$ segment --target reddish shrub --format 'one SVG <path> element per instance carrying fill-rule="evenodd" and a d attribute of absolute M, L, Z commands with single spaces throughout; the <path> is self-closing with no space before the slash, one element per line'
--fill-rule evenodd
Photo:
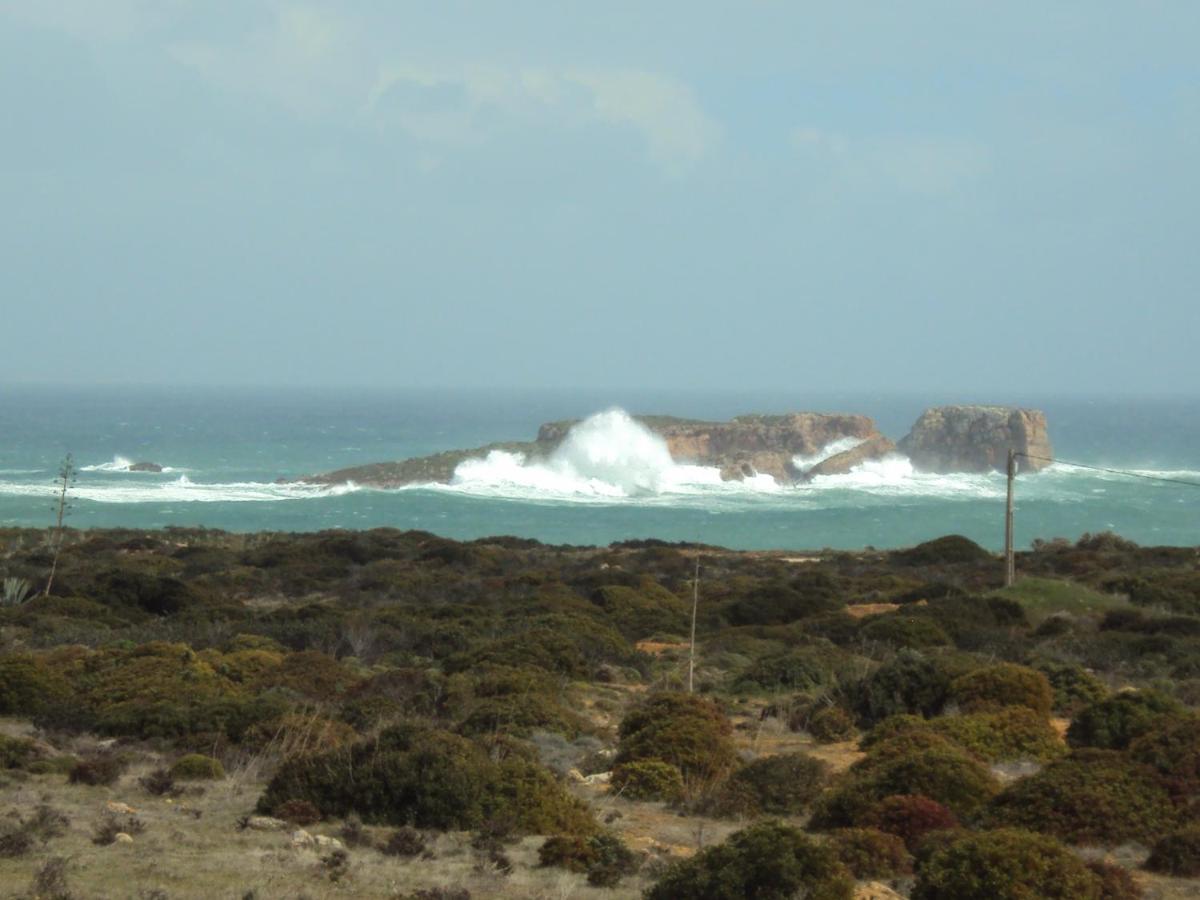
<path fill-rule="evenodd" d="M 897 836 L 903 841 L 910 851 L 914 850 L 929 832 L 957 829 L 959 825 L 957 817 L 945 806 L 925 796 L 908 794 L 888 796 L 870 809 L 864 818 L 863 824 Z"/>

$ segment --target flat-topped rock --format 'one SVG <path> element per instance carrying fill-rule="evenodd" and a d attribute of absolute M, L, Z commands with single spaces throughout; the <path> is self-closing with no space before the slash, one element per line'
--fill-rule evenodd
<path fill-rule="evenodd" d="M 1005 471 L 1009 449 L 1030 456 L 1017 459 L 1019 471 L 1034 471 L 1046 467 L 1053 452 L 1049 439 L 1045 415 L 1042 411 L 998 406 L 977 406 L 963 405 L 937 407 L 926 410 L 898 446 L 918 471 L 937 473 Z"/>

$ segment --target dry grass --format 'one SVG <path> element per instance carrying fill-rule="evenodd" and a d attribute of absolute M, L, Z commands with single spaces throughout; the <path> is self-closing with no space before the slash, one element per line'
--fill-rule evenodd
<path fill-rule="evenodd" d="M 278 898 L 388 897 L 422 888 L 465 887 L 475 898 L 512 897 L 553 900 L 572 897 L 605 898 L 638 898 L 649 882 L 642 878 L 630 879 L 614 890 L 589 887 L 584 876 L 536 866 L 541 837 L 528 837 L 505 850 L 515 866 L 511 875 L 501 875 L 470 847 L 470 834 L 452 833 L 433 836 L 430 845 L 435 858 L 408 860 L 384 855 L 371 847 L 349 849 L 348 875 L 334 883 L 320 860 L 329 851 L 292 848 L 289 832 L 262 832 L 238 829 L 238 819 L 251 812 L 264 783 L 253 769 L 234 770 L 228 778 L 173 800 L 150 796 L 136 781 L 162 761 L 148 758 L 110 787 L 68 785 L 62 775 L 33 776 L 5 785 L 0 812 L 15 809 L 27 812 L 46 802 L 70 819 L 67 833 L 19 859 L 0 859 L 0 895 L 29 884 L 38 870 L 52 857 L 68 857 L 67 878 L 77 898 L 141 898 L 159 890 L 167 898 L 241 898 L 252 891 L 257 899 Z M 113 802 L 130 805 L 146 828 L 132 843 L 93 845 L 91 836 Z M 658 816 L 667 840 L 688 844 L 687 825 L 673 823 L 671 814 L 650 811 L 647 820 L 636 814 L 615 820 L 615 827 L 650 829 Z M 326 822 L 307 830 L 336 838 L 341 822 Z M 599 798 L 599 808 L 632 805 Z M 389 829 L 367 829 L 380 840 Z"/>

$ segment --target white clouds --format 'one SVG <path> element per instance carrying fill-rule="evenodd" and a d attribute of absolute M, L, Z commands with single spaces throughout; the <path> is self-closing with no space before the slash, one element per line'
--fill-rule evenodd
<path fill-rule="evenodd" d="M 430 60 L 404 54 L 376 39 L 364 20 L 352 20 L 329 9 L 295 4 L 278 4 L 268 25 L 230 42 L 180 42 L 169 46 L 171 57 L 222 90 L 262 97 L 304 117 L 335 116 L 372 123 L 385 131 L 396 130 L 433 152 L 484 145 L 501 132 L 564 132 L 589 126 L 602 126 L 636 135 L 649 162 L 674 175 L 689 171 L 715 147 L 721 131 L 686 84 L 670 75 L 635 67 L 499 64 L 486 60 Z"/>
<path fill-rule="evenodd" d="M 925 135 L 892 135 L 855 138 L 835 132 L 809 128 L 796 128 L 791 135 L 791 143 L 805 163 L 823 168 L 845 183 L 870 190 L 889 188 L 909 193 L 928 194 L 952 193 L 987 175 L 992 169 L 992 156 L 988 147 L 978 142 L 961 138 Z"/>
<path fill-rule="evenodd" d="M 572 71 L 567 76 L 568 80 L 586 87 L 590 91 L 593 112 L 601 121 L 633 127 L 645 136 L 650 157 L 659 164 L 676 171 L 689 167 L 705 156 L 720 136 L 719 128 L 703 111 L 691 90 L 681 82 L 649 71 L 621 69 L 609 70 Z"/>
<path fill-rule="evenodd" d="M 207 80 L 222 89 L 262 96 L 300 115 L 313 116 L 334 111 L 348 104 L 358 104 L 361 86 L 367 75 L 355 52 L 357 31 L 351 22 L 331 12 L 298 5 L 284 5 L 276 8 L 271 23 L 237 43 L 181 42 L 169 46 L 170 55 L 178 62 L 193 69 Z"/>
<path fill-rule="evenodd" d="M 382 117 L 390 117 L 414 138 L 434 143 L 463 144 L 481 142 L 496 115 L 529 126 L 575 127 L 598 123 L 632 131 L 641 136 L 649 159 L 670 173 L 681 174 L 705 158 L 721 135 L 719 127 L 705 114 L 696 97 L 684 83 L 660 73 L 627 68 L 562 68 L 471 65 L 454 68 L 392 64 L 383 66 L 370 95 L 369 107 Z"/>

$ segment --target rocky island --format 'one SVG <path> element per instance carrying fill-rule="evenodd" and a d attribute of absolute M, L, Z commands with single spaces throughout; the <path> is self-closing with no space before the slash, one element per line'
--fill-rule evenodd
<path fill-rule="evenodd" d="M 724 423 L 667 416 L 636 416 L 633 420 L 663 439 L 674 462 L 718 468 L 724 481 L 768 475 L 781 484 L 802 483 L 817 477 L 844 474 L 864 463 L 899 452 L 909 457 L 916 471 L 937 473 L 1003 471 L 1010 448 L 1024 455 L 1019 469 L 1032 472 L 1045 466 L 1052 454 L 1044 412 L 1006 407 L 959 405 L 927 409 L 898 444 L 879 431 L 871 418 L 862 415 L 801 412 L 783 415 L 742 415 Z M 521 455 L 528 463 L 549 459 L 562 444 L 579 419 L 543 423 L 533 441 L 499 442 L 471 449 L 451 450 L 423 457 L 362 465 L 304 477 L 300 482 L 319 485 L 355 484 L 386 489 L 425 483 L 450 483 L 459 464 L 498 451 Z"/>

